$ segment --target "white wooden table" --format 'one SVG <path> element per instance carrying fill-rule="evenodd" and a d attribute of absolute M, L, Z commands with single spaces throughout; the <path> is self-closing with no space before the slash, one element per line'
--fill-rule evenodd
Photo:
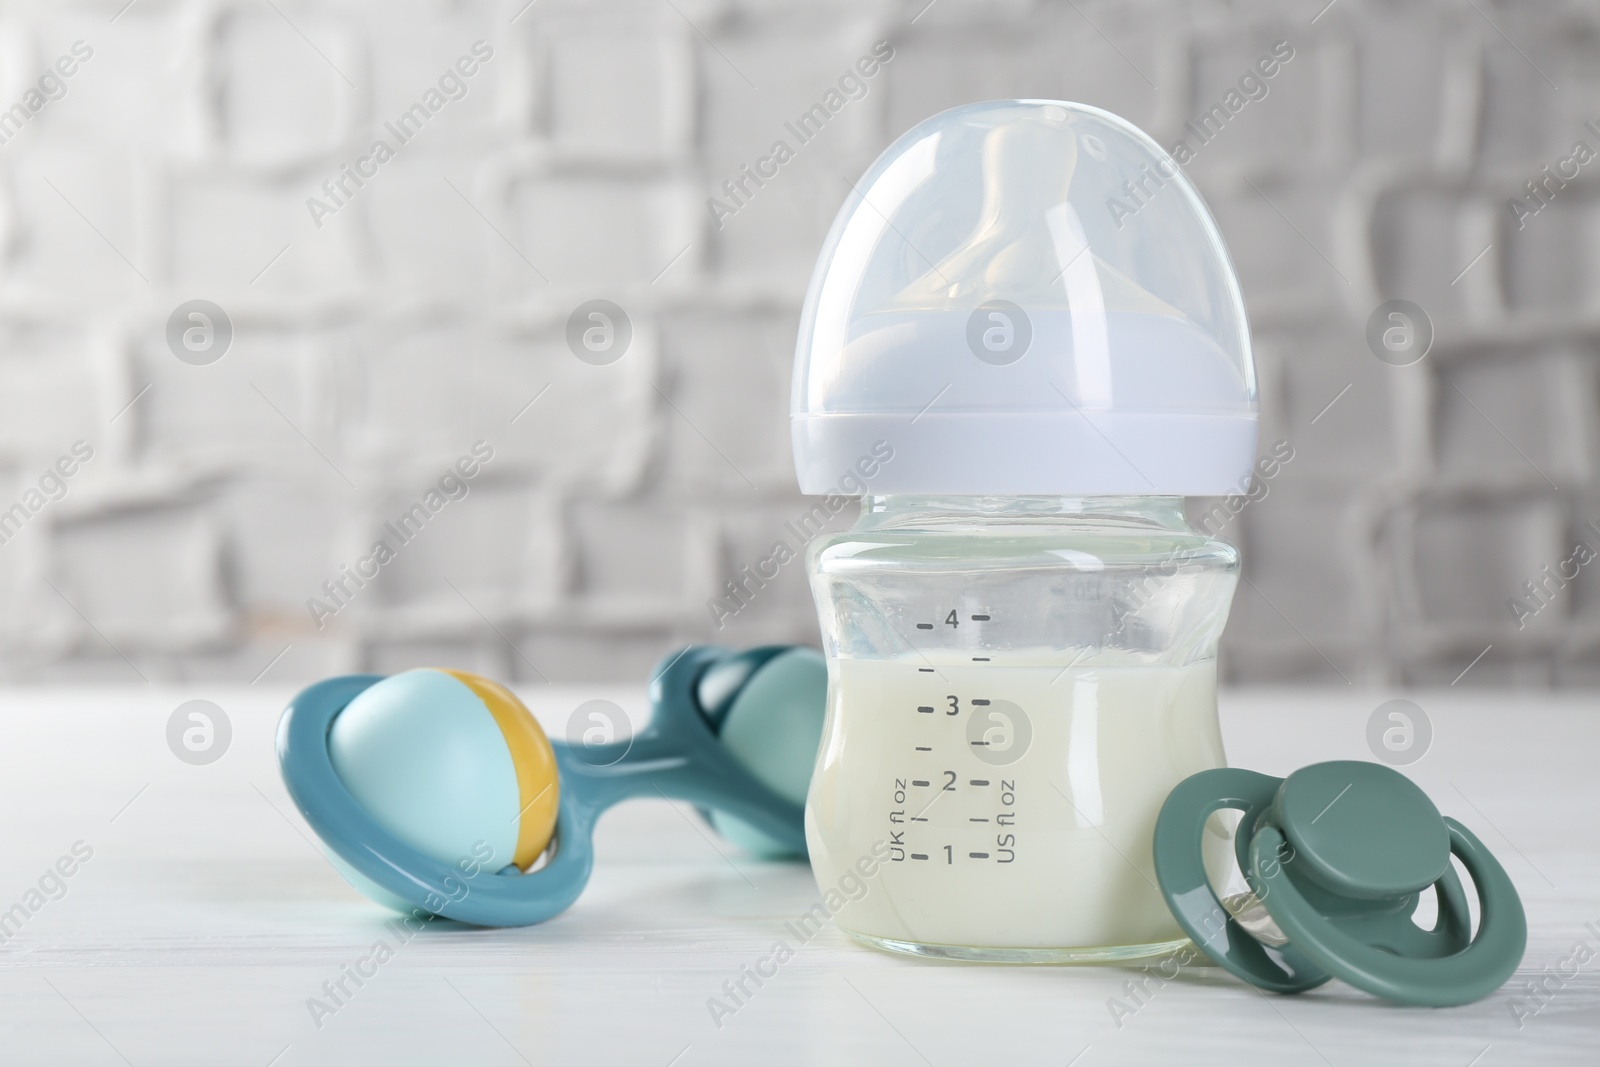
<path fill-rule="evenodd" d="M 280 784 L 271 742 L 286 691 L 197 687 L 179 689 L 15 690 L 0 694 L 1 909 L 14 909 L 0 956 L 0 1064 L 208 1065 L 617 1063 L 662 1067 L 705 1063 L 1046 1064 L 1434 1064 L 1448 1067 L 1600 1061 L 1600 704 L 1593 696 L 1412 694 L 1434 722 L 1433 748 L 1407 772 L 1496 851 L 1524 894 L 1531 936 L 1522 972 L 1500 993 L 1471 1007 L 1427 1011 L 1385 1005 L 1336 982 L 1299 998 L 1263 997 L 1216 969 L 1196 969 L 1157 989 L 1119 1028 L 1108 1006 L 1135 972 L 1103 967 L 977 967 L 897 958 L 859 947 L 830 926 L 718 1028 L 706 1004 L 817 898 L 806 867 L 750 862 L 720 843 L 688 812 L 658 801 L 627 804 L 602 823 L 594 882 L 570 912 L 540 927 L 492 932 L 437 924 L 405 943 L 319 1027 L 306 1003 L 381 939 L 397 944 L 384 912 L 351 892 L 327 864 Z M 1368 758 L 1364 724 L 1385 693 L 1227 692 L 1222 714 L 1231 762 L 1278 774 L 1321 758 Z M 179 702 L 202 696 L 226 708 L 235 731 L 227 755 L 209 766 L 187 766 L 166 748 L 165 721 Z M 642 692 L 545 688 L 524 693 L 546 724 L 560 724 L 579 702 L 601 695 L 643 715 Z M 1527 980 L 1565 970 L 1519 1029 L 1510 1002 Z M 93 856 L 58 883 L 46 874 L 81 841 Z M 1582 942 L 1594 956 L 1578 968 L 1562 964 Z"/>

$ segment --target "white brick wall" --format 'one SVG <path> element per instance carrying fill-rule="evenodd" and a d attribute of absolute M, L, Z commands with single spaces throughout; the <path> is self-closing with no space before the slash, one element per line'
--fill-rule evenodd
<path fill-rule="evenodd" d="M 41 0 L 0 9 L 0 107 L 10 106 L 79 39 L 95 51 L 0 155 L 0 508 L 17 500 L 80 439 L 95 455 L 0 551 L 0 678 L 304 677 L 444 660 L 514 679 L 635 679 L 676 641 L 808 640 L 815 626 L 800 567 L 792 565 L 718 633 L 704 604 L 802 508 L 789 472 L 785 413 L 793 333 L 811 262 L 847 185 L 896 134 L 934 111 L 974 98 L 1063 96 L 1119 111 L 1169 144 L 1277 39 L 1292 42 L 1296 57 L 1190 167 L 1221 222 L 1240 270 L 1255 330 L 1268 440 L 1291 440 L 1297 459 L 1232 526 L 1248 561 L 1226 650 L 1233 679 L 1447 683 L 1488 647 L 1460 683 L 1600 681 L 1600 564 L 1586 571 L 1520 630 L 1505 603 L 1600 517 L 1598 164 L 1518 230 L 1505 202 L 1600 120 L 1600 14 L 1589 4 L 1342 0 L 1315 19 L 1317 4 L 848 2 L 339 2 Z M 886 37 L 896 54 L 860 99 L 719 230 L 703 204 L 858 56 Z M 496 452 L 471 485 L 319 630 L 305 605 L 479 439 Z M 318 227 L 305 207 L 480 39 L 494 49 L 453 99 Z M 1421 366 L 1389 368 L 1365 348 L 1366 318 L 1388 298 L 1416 300 L 1432 315 L 1439 339 Z M 222 305 L 236 329 L 229 353 L 206 367 L 179 362 L 164 341 L 168 314 L 194 297 Z M 633 325 L 629 351 L 605 367 L 576 360 L 564 340 L 569 313 L 597 297 L 621 304 Z"/>

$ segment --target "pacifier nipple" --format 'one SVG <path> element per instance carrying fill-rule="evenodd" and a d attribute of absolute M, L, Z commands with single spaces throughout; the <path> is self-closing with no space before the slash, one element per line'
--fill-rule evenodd
<path fill-rule="evenodd" d="M 1222 905 L 1238 924 L 1257 941 L 1272 947 L 1281 947 L 1290 941 L 1273 920 L 1263 903 L 1253 892 L 1243 891 L 1221 898 Z"/>

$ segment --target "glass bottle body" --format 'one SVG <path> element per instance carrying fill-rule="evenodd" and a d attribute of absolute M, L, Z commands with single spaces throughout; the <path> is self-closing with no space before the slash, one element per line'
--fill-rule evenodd
<path fill-rule="evenodd" d="M 828 714 L 807 803 L 807 842 L 820 886 L 835 888 L 854 871 L 866 888 L 834 916 L 843 930 L 879 947 L 949 958 L 1021 962 L 1121 959 L 1169 951 L 1184 941 L 1156 887 L 1150 852 L 1154 821 L 1169 790 L 1190 773 L 1225 764 L 1216 711 L 1216 647 L 1237 582 L 1237 552 L 1184 522 L 1180 497 L 1016 498 L 867 497 L 856 527 L 814 545 L 809 561 L 829 671 Z"/>

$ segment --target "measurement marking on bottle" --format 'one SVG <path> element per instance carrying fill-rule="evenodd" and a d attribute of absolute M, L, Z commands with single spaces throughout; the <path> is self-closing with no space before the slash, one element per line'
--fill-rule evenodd
<path fill-rule="evenodd" d="M 917 746 L 915 751 L 922 752 L 930 752 L 934 750 L 930 747 L 926 746 Z"/>
<path fill-rule="evenodd" d="M 990 780 L 974 779 L 969 781 L 969 784 L 973 786 L 989 786 Z"/>
<path fill-rule="evenodd" d="M 988 746 L 991 742 L 984 740 L 972 740 L 969 745 L 980 747 Z"/>
<path fill-rule="evenodd" d="M 986 817 L 970 817 L 968 822 L 981 823 L 985 823 L 990 821 L 990 819 Z"/>
<path fill-rule="evenodd" d="M 971 703 L 976 706 L 988 706 L 992 703 L 989 699 L 981 698 L 976 698 L 971 701 Z"/>
<path fill-rule="evenodd" d="M 935 709 L 931 706 L 919 706 L 917 709 L 919 713 L 928 714 L 932 714 Z"/>
<path fill-rule="evenodd" d="M 929 780 L 913 780 L 911 784 L 917 787 L 926 787 L 930 784 Z"/>
<path fill-rule="evenodd" d="M 990 662 L 990 657 L 972 657 L 973 662 Z"/>
<path fill-rule="evenodd" d="M 984 614 L 974 614 L 970 617 L 972 621 L 990 621 L 990 615 Z"/>
<path fill-rule="evenodd" d="M 913 853 L 910 858 L 914 860 L 926 860 L 929 858 L 927 854 Z"/>
<path fill-rule="evenodd" d="M 919 630 L 929 630 L 933 629 L 933 623 L 918 623 L 916 625 Z"/>
<path fill-rule="evenodd" d="M 932 668 L 918 668 L 919 673 L 934 673 L 936 669 Z"/>
<path fill-rule="evenodd" d="M 911 821 L 925 822 L 929 821 L 927 817 L 917 816 L 912 816 Z"/>
<path fill-rule="evenodd" d="M 969 852 L 969 858 L 978 859 L 986 859 L 990 857 L 990 854 L 986 852 Z"/>

